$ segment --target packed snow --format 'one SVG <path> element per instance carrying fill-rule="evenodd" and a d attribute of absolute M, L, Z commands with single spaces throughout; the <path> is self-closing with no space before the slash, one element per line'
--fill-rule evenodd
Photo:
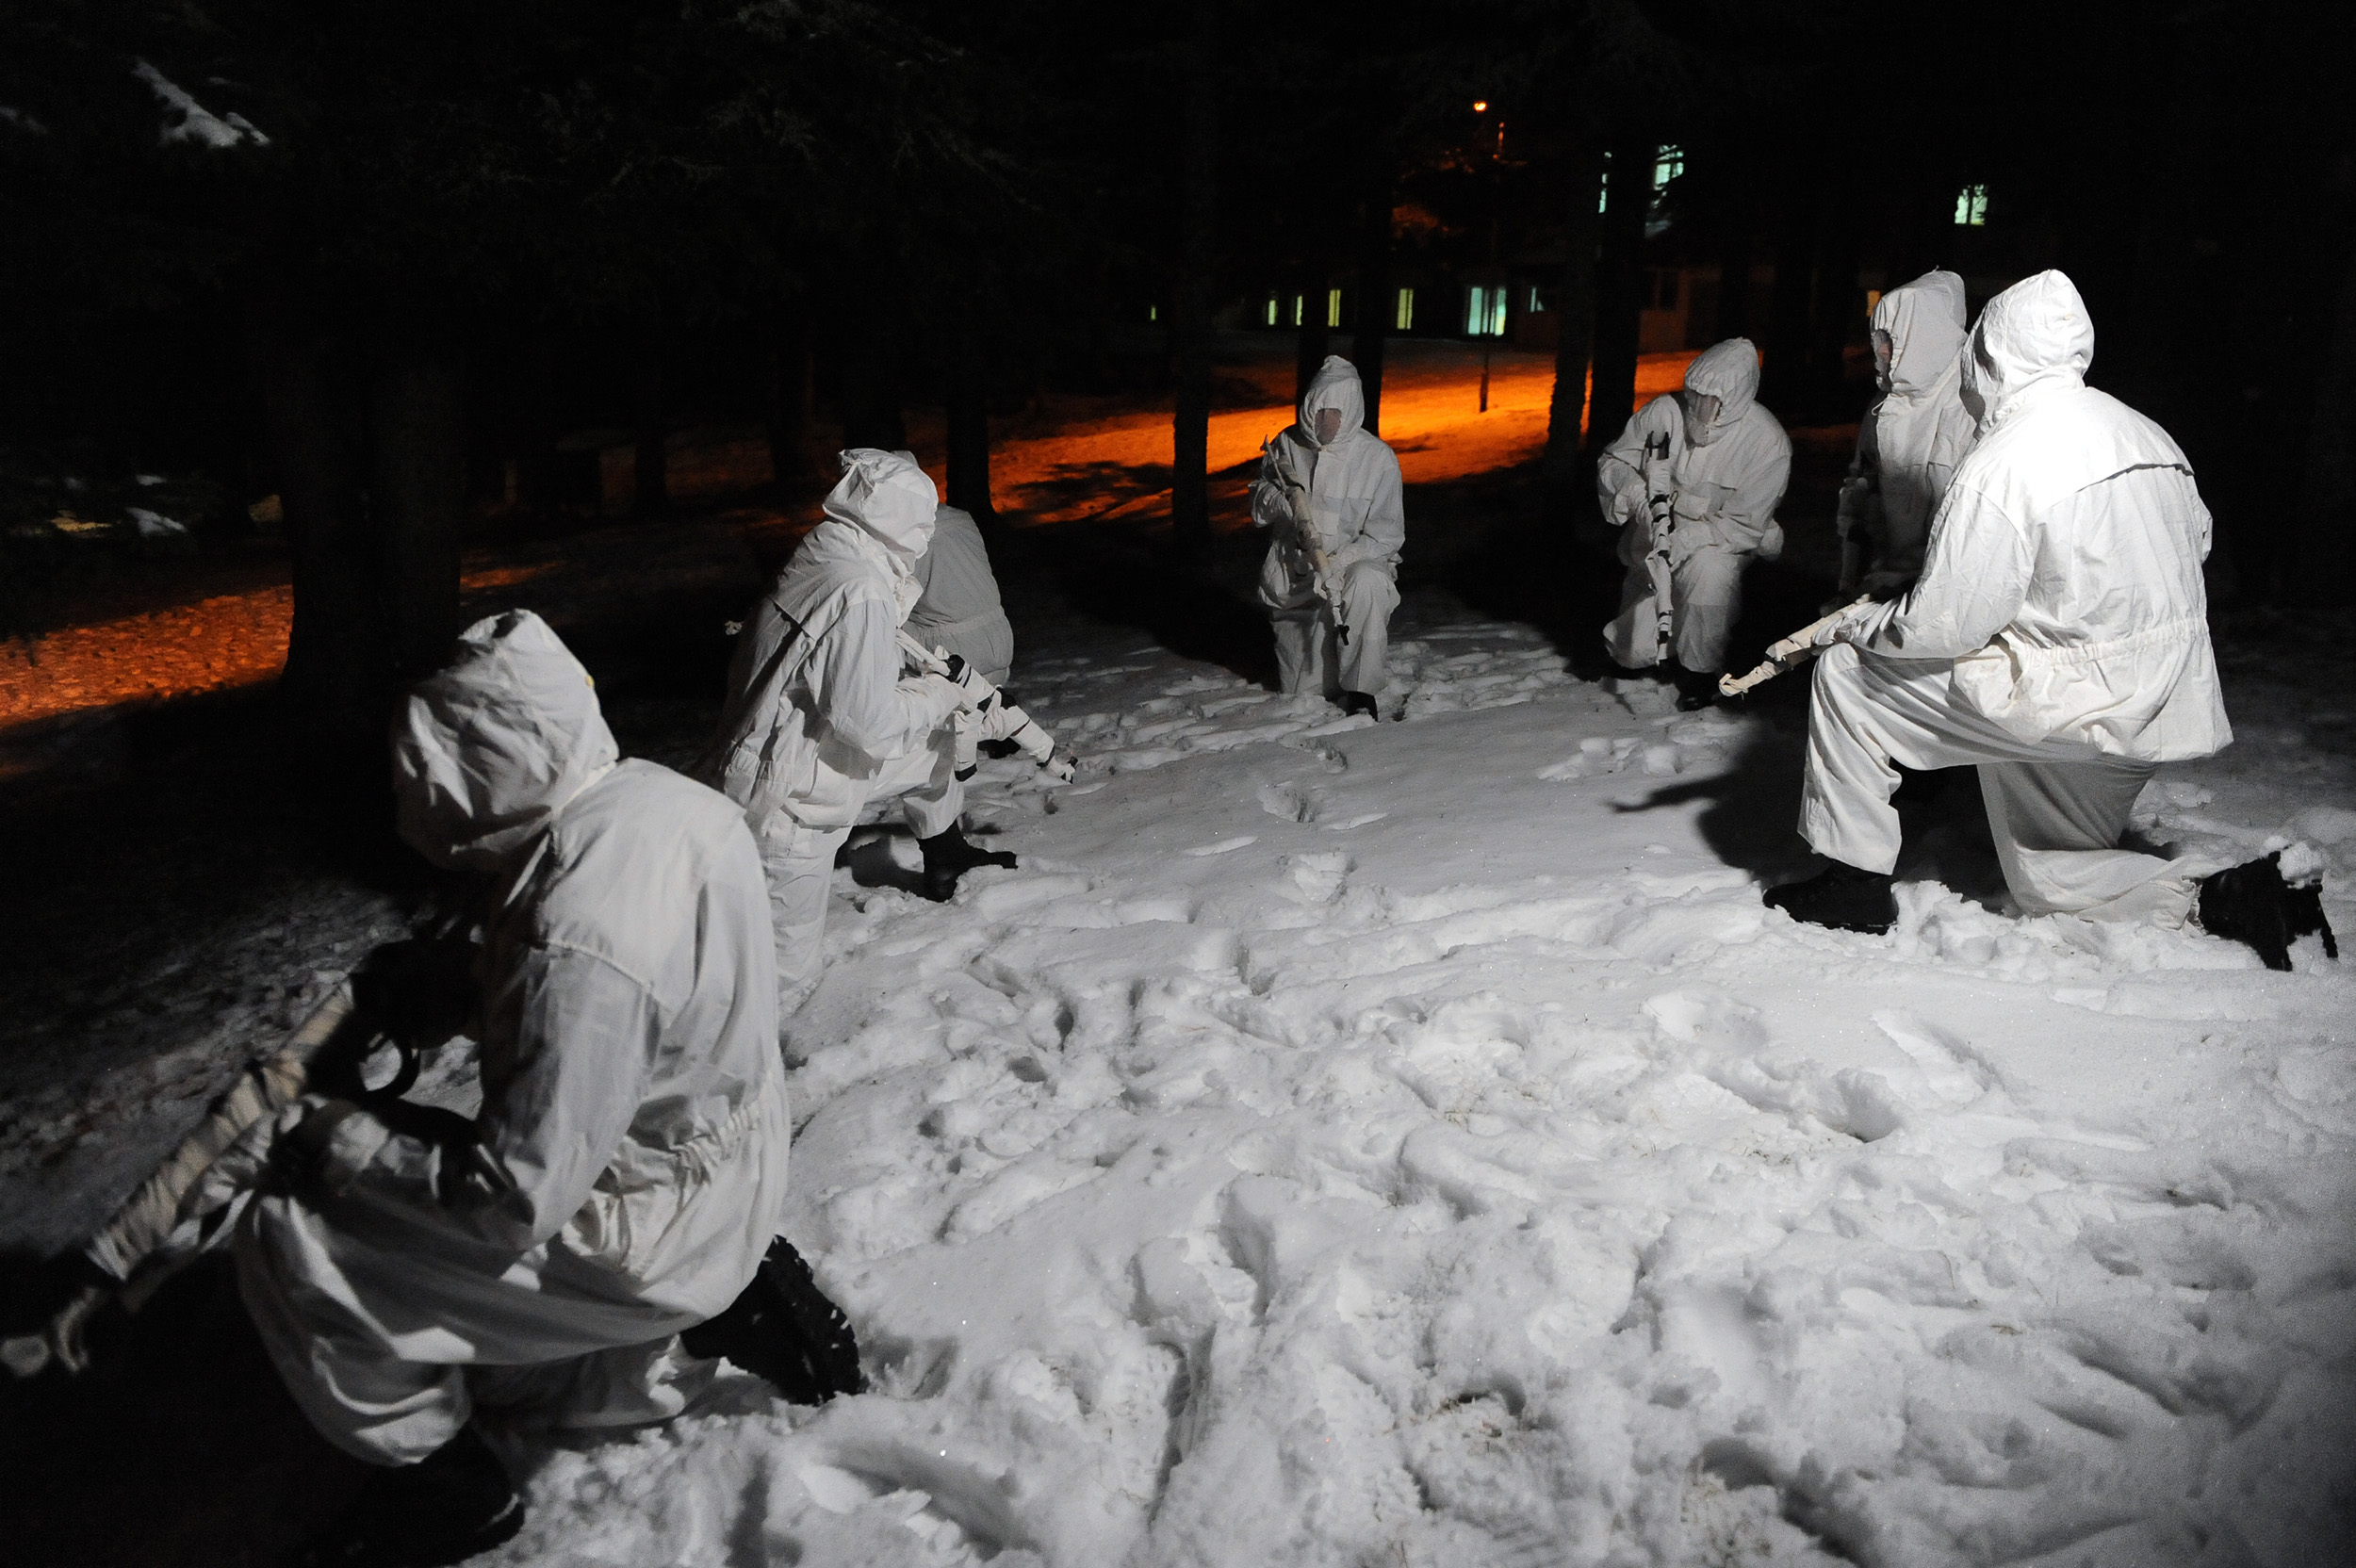
<path fill-rule="evenodd" d="M 1229 1564 L 2202 1563 L 2305 1561 L 2350 1528 L 2356 1345 L 2356 986 L 2307 941 L 2290 976 L 2203 936 L 2007 917 L 1927 880 L 1906 886 L 1901 928 L 1884 939 L 1800 927 L 1760 906 L 1744 804 L 1761 777 L 1797 773 L 1792 718 L 1669 712 L 1662 688 L 1579 683 L 1551 646 L 1520 628 L 1403 614 L 1390 723 L 1350 720 L 1146 645 L 1040 646 L 1017 669 L 1019 694 L 1087 760 L 1078 782 L 1056 789 L 1020 760 L 988 764 L 972 813 L 1023 866 L 976 874 L 946 907 L 890 885 L 915 863 L 906 840 L 885 832 L 840 876 L 826 981 L 789 1031 L 799 1131 L 790 1233 L 857 1322 L 876 1390 L 817 1411 L 790 1409 L 737 1379 L 709 1411 L 633 1438 L 526 1450 L 532 1519 L 500 1562 Z M 2162 776 L 2146 804 L 2151 832 L 2311 844 L 2337 892 L 2356 865 L 2346 762 L 2295 789 L 2260 742 Z"/>
<path fill-rule="evenodd" d="M 1023 866 L 973 873 L 948 906 L 917 897 L 914 845 L 886 819 L 838 871 L 826 980 L 788 1030 L 798 1131 L 788 1233 L 857 1324 L 875 1390 L 819 1409 L 788 1407 L 741 1375 L 669 1427 L 563 1441 L 508 1436 L 532 1514 L 500 1564 L 2303 1564 L 2330 1560 L 2356 1524 L 2356 977 L 2302 942 L 2290 975 L 2202 935 L 2009 917 L 1968 809 L 1926 808 L 1897 931 L 1882 939 L 1802 927 L 1760 906 L 1760 882 L 1797 873 L 1798 707 L 1677 715 L 1661 685 L 1581 682 L 1536 632 L 1415 596 L 1399 615 L 1384 723 L 1271 692 L 1118 630 L 1073 624 L 1030 636 L 1012 686 L 1084 762 L 1065 787 L 1018 759 L 984 763 L 968 821 Z M 2231 693 L 2242 742 L 2210 762 L 2162 770 L 2137 818 L 2149 837 L 2304 846 L 2344 931 L 2356 859 L 2356 770 L 2348 712 L 2285 686 L 2241 683 Z M 103 1128 L 86 1160 L 40 1165 L 86 1230 L 110 1170 L 169 1135 L 177 1074 L 194 1085 L 232 1036 L 17 1112 L 5 1144 Z M 228 962 L 259 972 L 310 931 L 360 950 L 401 925 L 382 901 L 283 902 Z M 324 968 L 253 999 L 249 1026 L 298 1011 Z M 464 1042 L 441 1053 L 427 1087 L 461 1100 L 472 1067 Z"/>

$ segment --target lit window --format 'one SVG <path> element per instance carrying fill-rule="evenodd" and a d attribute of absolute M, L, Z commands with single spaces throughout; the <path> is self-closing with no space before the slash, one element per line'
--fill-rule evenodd
<path fill-rule="evenodd" d="M 1158 305 L 1149 305 L 1149 322 L 1158 321 Z"/>
<path fill-rule="evenodd" d="M 1597 211 L 1599 216 L 1608 209 L 1610 195 L 1610 171 L 1608 165 L 1602 172 L 1599 179 L 1599 190 Z M 1610 154 L 1606 154 L 1607 160 Z"/>
<path fill-rule="evenodd" d="M 1985 225 L 1988 200 L 1988 188 L 1983 183 L 1964 187 L 1959 192 L 1955 210 L 1955 224 L 1961 226 L 1981 226 Z"/>
<path fill-rule="evenodd" d="M 1546 308 L 1542 302 L 1538 286 L 1534 285 L 1529 286 L 1527 311 L 1531 314 L 1541 313 Z"/>
<path fill-rule="evenodd" d="M 1495 287 L 1473 286 L 1468 291 L 1468 303 L 1465 331 L 1472 335 L 1501 335 L 1505 331 L 1508 290 L 1502 286 Z"/>
<path fill-rule="evenodd" d="M 1395 325 L 1397 331 L 1413 330 L 1415 291 L 1412 287 L 1401 287 L 1398 291 Z"/>
<path fill-rule="evenodd" d="M 1301 295 L 1295 295 L 1292 300 L 1289 324 L 1297 328 L 1302 324 L 1303 315 L 1303 300 Z"/>
<path fill-rule="evenodd" d="M 1654 161 L 1652 188 L 1656 199 L 1662 192 L 1670 182 L 1683 172 L 1683 155 L 1680 146 L 1672 144 L 1659 147 Z"/>
<path fill-rule="evenodd" d="M 1275 297 L 1270 297 L 1265 306 L 1265 323 L 1272 327 L 1278 323 L 1278 304 Z"/>
<path fill-rule="evenodd" d="M 1337 328 L 1341 326 L 1341 312 L 1342 291 L 1337 288 L 1329 290 L 1327 301 L 1327 316 L 1326 324 L 1328 328 Z"/>

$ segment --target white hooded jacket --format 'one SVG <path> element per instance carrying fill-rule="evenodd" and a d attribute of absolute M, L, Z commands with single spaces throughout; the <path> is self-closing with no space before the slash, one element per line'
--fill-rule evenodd
<path fill-rule="evenodd" d="M 1719 414 L 1700 445 L 1690 441 L 1679 398 L 1658 397 L 1637 413 L 1597 463 L 1597 486 L 1606 519 L 1618 527 L 1649 516 L 1644 460 L 1647 445 L 1666 438 L 1672 494 L 1677 498 L 1676 538 L 1678 556 L 1706 546 L 1739 553 L 1754 553 L 1766 545 L 1788 481 L 1792 448 L 1778 421 L 1756 401 L 1760 371 L 1757 350 L 1747 339 L 1733 337 L 1706 350 L 1690 364 L 1684 382 L 1687 390 L 1720 399 Z M 1631 564 L 1642 560 L 1645 531 L 1623 542 L 1622 557 Z"/>
<path fill-rule="evenodd" d="M 1843 487 L 1840 523 L 1842 538 L 1860 527 L 1877 536 L 1869 569 L 1909 581 L 1921 569 L 1929 526 L 1956 466 L 1974 437 L 1973 420 L 1959 396 L 1967 311 L 1964 283 L 1955 273 L 1935 270 L 1880 297 L 1871 324 L 1891 339 L 1890 368 L 1879 399 L 1863 419 L 1849 477 L 1866 485 Z"/>
<path fill-rule="evenodd" d="M 2183 450 L 2152 421 L 2084 383 L 2095 340 L 2080 294 L 2063 273 L 2048 270 L 2006 289 L 1985 309 L 1964 357 L 1961 396 L 1978 416 L 1978 440 L 1957 468 L 1931 527 L 1924 570 L 1909 594 L 1841 626 L 1840 635 L 1873 653 L 1907 660 L 1953 660 L 1955 698 L 2026 742 L 2056 740 L 2135 760 L 2166 761 L 2208 756 L 2231 742 L 2207 627 L 2202 568 L 2212 527 Z"/>
<path fill-rule="evenodd" d="M 923 747 L 955 706 L 955 692 L 939 680 L 904 676 L 897 632 L 921 596 L 913 566 L 932 542 L 938 494 L 928 476 L 905 455 L 858 448 L 842 453 L 845 475 L 825 501 L 826 517 L 806 538 L 742 629 L 728 676 L 728 694 L 715 743 L 696 771 L 736 803 L 758 833 L 778 808 L 806 825 L 843 825 L 834 819 L 856 808 L 857 781 L 874 777 L 882 764 Z"/>
<path fill-rule="evenodd" d="M 486 922 L 481 1070 L 484 1099 L 470 1141 L 456 1146 L 386 1137 L 358 1179 L 401 1193 L 474 1239 L 518 1257 L 541 1250 L 528 1273 L 557 1276 L 572 1290 L 704 1317 L 728 1307 L 763 1256 L 782 1215 L 791 1123 L 776 1030 L 774 960 L 761 864 L 739 813 L 717 794 L 651 761 L 619 761 L 587 674 L 539 617 L 520 611 L 482 621 L 462 635 L 458 662 L 418 686 L 395 725 L 395 785 L 403 837 L 434 861 L 498 874 L 497 911 Z"/>
<path fill-rule="evenodd" d="M 1012 634 L 983 536 L 971 513 L 944 504 L 938 508 L 929 548 L 914 563 L 913 573 L 922 594 L 907 619 L 907 629 L 927 647 L 941 646 L 965 656 L 994 684 L 1004 683 L 1012 657 Z"/>
<path fill-rule="evenodd" d="M 1359 561 L 1373 561 L 1395 568 L 1404 542 L 1403 493 L 1398 457 L 1386 444 L 1363 429 L 1365 403 L 1360 377 L 1349 359 L 1329 354 L 1301 401 L 1299 422 L 1277 437 L 1308 494 L 1312 522 L 1333 570 L 1337 572 Z M 1252 492 L 1252 519 L 1258 527 L 1286 527 L 1292 518 L 1287 499 L 1267 459 Z M 1324 408 L 1337 409 L 1342 416 L 1335 439 L 1321 445 L 1316 439 L 1317 412 Z"/>

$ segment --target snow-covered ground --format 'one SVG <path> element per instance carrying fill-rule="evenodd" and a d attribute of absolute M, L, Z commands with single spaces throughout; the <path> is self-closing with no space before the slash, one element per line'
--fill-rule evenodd
<path fill-rule="evenodd" d="M 826 981 L 790 1030 L 800 1128 L 789 1232 L 857 1322 L 876 1390 L 814 1412 L 731 1378 L 698 1414 L 635 1436 L 528 1450 L 532 1522 L 496 1561 L 541 1564 L 1144 1564 L 2321 1563 L 2356 1535 L 2356 979 L 2303 943 L 2287 976 L 2204 937 L 2006 918 L 1928 881 L 1904 888 L 1902 928 L 1881 939 L 1799 927 L 1761 907 L 1752 864 L 1796 864 L 1749 801 L 1789 799 L 1793 714 L 1674 716 L 1656 687 L 1618 694 L 1574 679 L 1532 632 L 1427 608 L 1400 627 L 1406 723 L 1350 722 L 1112 632 L 1034 645 L 1017 673 L 1023 698 L 1088 759 L 1075 786 L 1044 790 L 1024 763 L 988 764 L 973 810 L 1024 864 L 975 874 L 949 906 L 840 872 Z M 2146 801 L 2155 835 L 2302 836 L 2325 851 L 2342 929 L 2356 844 L 2347 716 L 2271 687 L 2238 702 L 2244 742 L 2211 764 L 2168 770 Z M 865 879 L 887 884 L 905 840 L 864 851 Z"/>

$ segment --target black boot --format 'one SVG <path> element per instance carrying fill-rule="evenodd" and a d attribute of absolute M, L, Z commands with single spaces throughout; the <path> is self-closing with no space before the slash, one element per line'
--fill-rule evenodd
<path fill-rule="evenodd" d="M 1013 869 L 1018 865 L 1017 856 L 1009 852 L 988 852 L 973 846 L 964 837 L 959 825 L 954 823 L 941 833 L 917 841 L 924 859 L 924 895 L 936 902 L 945 902 L 954 896 L 958 880 L 964 872 L 981 866 L 992 866 Z"/>
<path fill-rule="evenodd" d="M 2319 882 L 2293 888 L 2280 874 L 2280 851 L 2201 879 L 2194 918 L 2207 933 L 2252 947 L 2269 969 L 2290 972 L 2289 946 L 2305 934 L 2321 934 L 2327 956 L 2338 959 L 2337 940 L 2321 908 Z"/>
<path fill-rule="evenodd" d="M 1794 920 L 1827 927 L 1879 935 L 1887 932 L 1895 922 L 1898 914 L 1890 874 L 1872 873 L 1833 860 L 1818 876 L 1769 890 L 1762 900 L 1768 906 L 1782 908 Z"/>
<path fill-rule="evenodd" d="M 350 1509 L 295 1559 L 306 1568 L 443 1568 L 489 1550 L 515 1536 L 525 1519 L 525 1507 L 503 1466 L 470 1426 L 419 1463 L 381 1470 L 369 1478 Z"/>
<path fill-rule="evenodd" d="M 1675 669 L 1673 677 L 1678 695 L 1676 707 L 1680 710 L 1692 711 L 1716 705 L 1720 700 L 1718 673 L 1689 671 L 1680 666 Z"/>
<path fill-rule="evenodd" d="M 1354 716 L 1361 713 L 1379 720 L 1379 707 L 1375 697 L 1366 693 L 1345 690 L 1340 696 L 1341 707 L 1346 716 Z"/>
<path fill-rule="evenodd" d="M 689 1353 L 704 1357 L 722 1356 L 768 1380 L 792 1404 L 819 1404 L 838 1394 L 857 1394 L 866 1391 L 855 1336 L 846 1317 L 819 1289 L 807 1264 L 783 1237 L 775 1239 L 754 1278 L 726 1312 L 680 1336 Z"/>

